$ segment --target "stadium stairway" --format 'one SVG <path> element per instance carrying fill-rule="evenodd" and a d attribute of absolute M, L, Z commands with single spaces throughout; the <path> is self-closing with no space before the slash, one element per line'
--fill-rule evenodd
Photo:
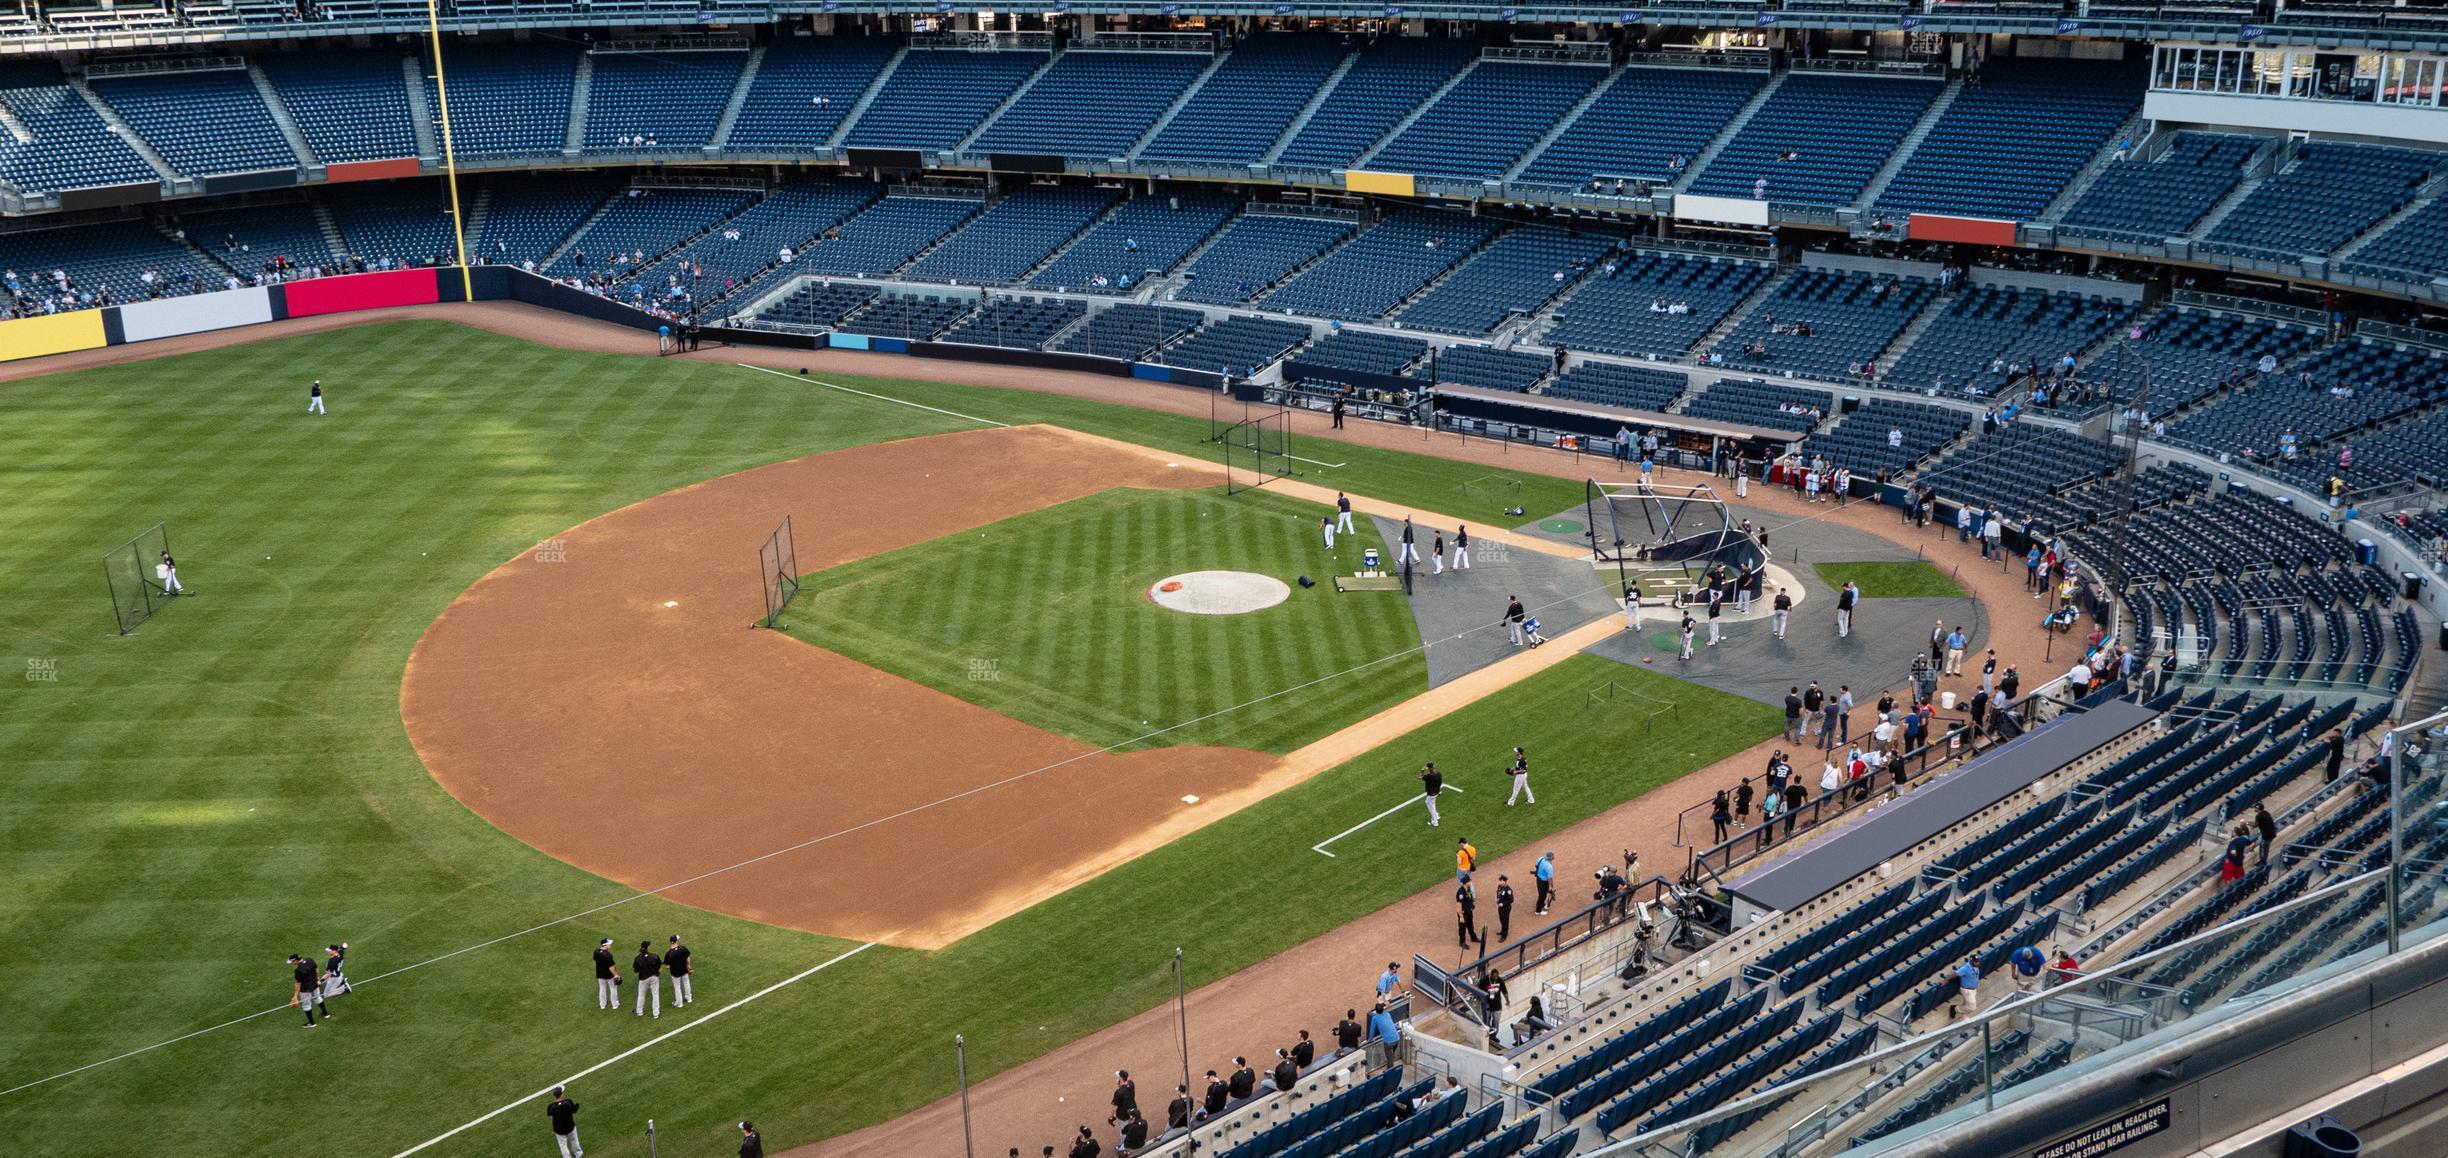
<path fill-rule="evenodd" d="M 1749 294 L 1733 305 L 1716 325 L 1706 332 L 1689 348 L 1695 357 L 1703 357 L 1720 344 L 1764 302 L 1772 299 L 1783 285 L 1801 271 L 1798 266 L 1783 266 L 1776 269 Z"/>
<path fill-rule="evenodd" d="M 400 64 L 407 92 L 416 149 L 421 160 L 438 163 L 441 156 L 441 146 L 436 128 L 437 120 L 429 103 L 422 65 L 417 57 L 402 57 Z"/>
<path fill-rule="evenodd" d="M 569 111 L 569 116 L 563 149 L 564 156 L 575 157 L 582 152 L 591 98 L 594 53 L 582 52 L 577 55 Z"/>
<path fill-rule="evenodd" d="M 1433 108 L 1478 67 L 1480 61 L 1474 60 L 1458 70 L 1423 98 L 1418 105 L 1388 128 L 1386 132 L 1351 162 L 1348 168 L 1366 170 L 1377 154 L 1387 148 L 1426 113 Z"/>
<path fill-rule="evenodd" d="M 749 50 L 730 97 L 703 150 L 709 154 L 718 154 L 725 149 L 761 67 L 767 50 L 765 45 L 757 44 Z"/>
<path fill-rule="evenodd" d="M 306 180 L 316 180 L 324 175 L 324 164 L 305 138 L 291 111 L 259 64 L 250 61 L 246 67 L 246 73 L 265 105 L 270 117 L 306 170 Z"/>
<path fill-rule="evenodd" d="M 2356 252 L 2371 244 L 2408 220 L 2430 208 L 2439 195 L 2448 191 L 2448 176 L 2428 182 L 2419 195 L 2373 224 L 2330 256 L 2331 266 L 2351 260 Z"/>
<path fill-rule="evenodd" d="M 838 150 L 853 127 L 868 110 L 902 63 L 907 59 L 909 48 L 903 42 L 882 66 L 856 101 L 835 127 L 824 146 Z"/>
<path fill-rule="evenodd" d="M 2152 121 L 2138 112 L 2110 134 L 2090 161 L 2066 183 L 2055 199 L 2034 218 L 2036 222 L 2053 224 L 2061 219 L 2073 207 L 2114 160 L 2117 144 L 2121 139 L 2134 141 L 2134 156 L 2140 158 L 2152 155 Z"/>
<path fill-rule="evenodd" d="M 1947 306 L 1961 290 L 1949 289 L 1933 293 L 1922 309 L 1899 330 L 1892 342 L 1873 360 L 1882 379 L 1890 373 L 1912 347 L 1945 314 Z"/>
<path fill-rule="evenodd" d="M 1160 134 L 1209 82 L 1233 52 L 1227 49 L 1213 54 L 1207 66 L 1198 73 L 1138 138 L 1122 151 L 1123 156 L 1133 158 Z"/>
<path fill-rule="evenodd" d="M 623 200 L 627 186 L 615 190 L 579 223 L 563 241 L 538 263 L 539 270 L 548 270 L 565 257 L 580 238 L 612 209 Z"/>
<path fill-rule="evenodd" d="M 1534 140 L 1501 176 L 1503 182 L 1510 183 L 1518 179 L 1554 141 L 1566 132 L 1608 91 L 1628 73 L 1623 68 L 1616 68 L 1601 82 L 1593 86 L 1545 131 Z"/>
<path fill-rule="evenodd" d="M 1333 71 L 1320 83 L 1317 90 L 1290 121 L 1284 131 L 1260 157 L 1261 163 L 1271 165 L 1279 159 L 1282 153 L 1307 125 L 1336 89 L 1361 56 L 1355 52 L 1345 52 Z"/>
<path fill-rule="evenodd" d="M 2189 235 L 2196 239 L 2208 237 L 2219 224 L 2267 180 L 2285 171 L 2295 163 L 2298 147 L 2294 141 L 2286 141 L 2256 159 L 2257 171 L 2251 172 L 2194 223 Z"/>
<path fill-rule="evenodd" d="M 480 255 L 475 252 L 478 241 L 483 235 L 484 224 L 489 213 L 495 189 L 493 183 L 488 181 L 479 184 L 472 196 L 467 197 L 462 209 L 462 234 L 472 259 L 480 259 Z M 569 238 L 564 237 L 561 243 L 565 244 Z"/>
<path fill-rule="evenodd" d="M 347 250 L 344 238 L 330 209 L 319 197 L 310 197 L 307 203 L 314 217 L 329 252 L 335 254 L 346 254 Z"/>
<path fill-rule="evenodd" d="M 1675 191 L 1687 190 L 1692 182 L 1749 123 L 1783 85 L 1790 72 L 1780 71 L 1771 76 L 1768 82 L 1760 86 L 1701 150 L 1687 161 L 1686 167 L 1674 184 Z"/>
<path fill-rule="evenodd" d="M 1853 204 L 1866 207 L 1876 206 L 1879 198 L 1898 173 L 1902 170 L 1964 90 L 1962 78 L 1950 79 L 1923 112 L 1920 118 L 1881 167 L 1872 174 Z"/>
<path fill-rule="evenodd" d="M 964 155 L 976 141 L 984 136 L 1004 114 L 1020 102 L 1050 71 L 1063 54 L 1056 52 L 1048 54 L 1045 60 L 1003 100 L 999 103 L 980 120 L 973 130 L 959 140 L 948 152 Z"/>
<path fill-rule="evenodd" d="M 163 180 L 178 186 L 190 183 L 188 178 L 173 167 L 170 162 L 147 141 L 79 75 L 70 75 L 65 81 L 96 113 L 120 140 L 127 144 L 135 153 L 153 167 Z"/>

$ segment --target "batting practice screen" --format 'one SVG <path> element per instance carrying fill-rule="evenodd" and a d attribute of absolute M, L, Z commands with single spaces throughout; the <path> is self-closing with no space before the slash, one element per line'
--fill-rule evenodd
<path fill-rule="evenodd" d="M 166 525 L 157 523 L 152 528 L 105 554 L 103 564 L 119 633 L 126 636 L 152 616 L 155 609 L 168 599 L 156 569 L 169 550 Z"/>
<path fill-rule="evenodd" d="M 1279 410 L 1260 414 L 1224 428 L 1215 438 L 1223 444 L 1228 495 L 1254 489 L 1282 477 L 1294 474 L 1288 449 L 1289 411 Z"/>
<path fill-rule="evenodd" d="M 798 569 L 796 564 L 791 519 L 787 515 L 760 546 L 760 572 L 766 613 L 759 625 L 768 628 L 777 627 L 784 610 L 799 588 Z"/>

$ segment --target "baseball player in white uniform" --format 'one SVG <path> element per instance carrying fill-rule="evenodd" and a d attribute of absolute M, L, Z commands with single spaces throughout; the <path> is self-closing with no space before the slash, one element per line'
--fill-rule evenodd
<path fill-rule="evenodd" d="M 598 988 L 599 1010 L 617 1011 L 621 1003 L 619 992 L 619 976 L 610 938 L 603 938 L 593 954 L 593 965 Z"/>
<path fill-rule="evenodd" d="M 320 415 L 325 414 L 325 409 L 323 389 L 319 380 L 315 380 L 310 387 L 310 395 L 309 414 Z"/>
<path fill-rule="evenodd" d="M 641 940 L 639 954 L 633 959 L 632 966 L 638 988 L 633 1016 L 646 1016 L 651 1001 L 653 1018 L 660 1019 L 662 958 L 652 950 L 651 942 Z"/>
<path fill-rule="evenodd" d="M 171 555 L 166 551 L 161 552 L 156 568 L 159 585 L 166 595 L 175 596 L 183 592 L 183 586 L 178 579 L 175 562 Z"/>
<path fill-rule="evenodd" d="M 1530 789 L 1528 764 L 1525 752 L 1520 746 L 1514 746 L 1513 751 L 1514 760 L 1508 770 L 1512 780 L 1512 789 L 1507 801 L 1507 807 L 1513 806 L 1517 799 L 1526 799 L 1530 804 L 1535 804 L 1535 796 Z"/>
<path fill-rule="evenodd" d="M 1336 529 L 1342 532 L 1351 533 L 1355 531 L 1352 513 L 1352 506 L 1348 496 L 1338 491 L 1337 502 L 1337 513 Z"/>
<path fill-rule="evenodd" d="M 1397 564 L 1408 563 L 1415 564 L 1421 560 L 1414 541 L 1414 531 L 1411 519 L 1406 516 L 1401 530 L 1399 541 Z"/>
<path fill-rule="evenodd" d="M 1466 525 L 1460 525 L 1457 529 L 1454 549 L 1456 569 L 1469 569 L 1471 565 L 1469 551 L 1469 538 Z"/>

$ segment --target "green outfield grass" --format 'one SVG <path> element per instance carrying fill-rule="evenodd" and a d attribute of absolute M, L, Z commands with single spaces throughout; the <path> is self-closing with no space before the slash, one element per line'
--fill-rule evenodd
<path fill-rule="evenodd" d="M 124 1133 L 149 1154 L 381 1154 L 413 1145 L 854 947 L 647 899 L 518 844 L 441 793 L 416 759 L 398 720 L 399 679 L 412 642 L 452 598 L 499 562 L 588 517 L 712 475 L 838 446 L 966 428 L 963 420 L 728 367 L 551 350 L 444 323 L 380 324 L 0 386 L 11 501 L 1 505 L 0 704 L 0 922 L 37 981 L 21 987 L 0 1027 L 0 1134 L 13 1154 L 88 1154 Z M 1581 657 L 937 953 L 874 949 L 581 1082 L 590 1154 L 644 1155 L 643 1121 L 658 1119 L 663 1155 L 729 1154 L 738 1117 L 755 1116 L 777 1149 L 876 1122 L 950 1092 L 949 1034 L 968 1033 L 977 1079 L 1160 1002 L 1172 948 L 1185 948 L 1193 983 L 1211 980 L 1444 879 L 1458 828 L 1498 855 L 1773 733 L 1771 708 Z M 701 1006 L 648 1025 L 594 1010 L 585 956 L 599 936 L 629 940 L 685 932 L 699 952 Z M 1032 394 L 868 381 L 858 386 L 1005 421 L 1052 421 L 1197 455 L 1205 422 Z M 1438 833 L 1393 818 L 1340 842 L 1330 863 L 1307 847 L 1413 792 L 1412 767 L 1434 757 L 1474 789 L 1513 742 L 1540 754 L 1539 807 L 1505 811 L 1496 792 L 1465 794 Z M 112 632 L 101 551 L 165 519 L 193 592 L 130 638 Z M 285 1010 L 213 1030 L 285 1000 L 284 954 L 345 938 L 362 988 L 310 1035 Z M 1328 484 L 1433 509 L 1477 469 L 1413 456 L 1351 450 Z M 525 1104 L 426 1153 L 498 1156 L 547 1146 L 540 1106 Z M 1681 705 L 1654 725 L 1589 706 L 1587 688 L 1609 679 Z M 204 1029 L 213 1031 L 24 1090 L 23 1084 Z M 303 414 L 309 375 L 330 387 L 329 417 Z M 664 839 L 641 800 L 639 839 Z"/>
<path fill-rule="evenodd" d="M 1858 562 L 1813 564 L 1814 569 L 1829 586 L 1839 588 L 1848 581 L 1858 584 L 1864 598 L 1911 598 L 1926 597 L 1963 598 L 1966 593 L 1951 577 L 1931 563 L 1917 562 Z"/>
<path fill-rule="evenodd" d="M 1190 491 L 1115 490 L 810 575 L 793 605 L 792 634 L 964 699 L 1097 746 L 1223 745 L 1281 753 L 1428 688 L 1416 623 L 1403 599 L 1336 597 L 1330 584 L 1303 589 L 1295 580 L 1345 570 L 1324 551 L 1316 523 L 1327 508 L 1259 491 L 1228 497 L 1220 488 Z M 1275 607 L 1240 615 L 1194 615 L 1159 607 L 1147 598 L 1148 586 L 1170 575 L 1209 569 L 1252 571 L 1291 585 L 1291 597 Z M 1341 551 L 1356 568 L 1359 548 L 1347 542 Z"/>

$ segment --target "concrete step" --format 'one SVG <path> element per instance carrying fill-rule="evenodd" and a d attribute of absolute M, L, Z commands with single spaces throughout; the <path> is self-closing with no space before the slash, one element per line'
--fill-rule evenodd
<path fill-rule="evenodd" d="M 1359 58 L 1359 53 L 1347 51 L 1327 78 L 1320 84 L 1317 91 L 1294 117 L 1282 133 L 1261 157 L 1261 163 L 1271 164 L 1277 160 L 1289 143 L 1305 127 L 1331 95 Z"/>
<path fill-rule="evenodd" d="M 726 147 L 730 136 L 758 74 L 766 51 L 766 45 L 756 45 L 751 49 L 724 110 L 703 151 L 710 154 L 719 153 Z"/>
<path fill-rule="evenodd" d="M 873 102 L 908 54 L 908 48 L 904 44 L 892 55 L 855 102 L 825 143 L 828 148 L 838 148 L 856 123 Z"/>

